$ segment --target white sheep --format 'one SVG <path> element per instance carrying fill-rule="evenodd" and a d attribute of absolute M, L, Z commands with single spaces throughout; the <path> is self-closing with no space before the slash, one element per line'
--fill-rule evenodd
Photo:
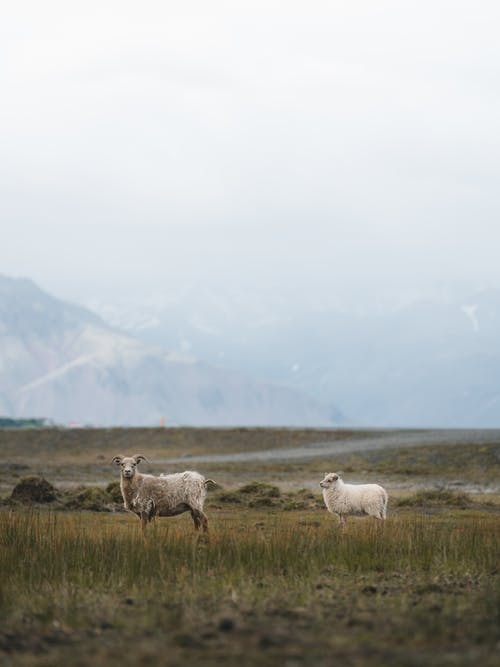
<path fill-rule="evenodd" d="M 325 473 L 325 478 L 319 483 L 323 490 L 323 497 L 328 511 L 339 516 L 341 528 L 345 527 L 347 515 L 368 515 L 384 521 L 386 517 L 388 495 L 385 489 L 377 484 L 361 484 L 357 485 L 344 483 L 339 473 Z"/>
<path fill-rule="evenodd" d="M 157 476 L 141 473 L 136 469 L 141 460 L 148 461 L 143 455 L 136 455 L 131 457 L 115 456 L 111 462 L 121 466 L 121 479 L 120 486 L 124 502 L 124 508 L 136 514 L 140 519 L 144 534 L 147 523 L 157 516 L 174 516 L 190 510 L 196 531 L 201 527 L 205 533 L 208 529 L 208 520 L 203 510 L 205 500 L 207 492 L 207 484 L 214 481 L 206 479 L 197 472 L 189 471 L 174 474 Z"/>

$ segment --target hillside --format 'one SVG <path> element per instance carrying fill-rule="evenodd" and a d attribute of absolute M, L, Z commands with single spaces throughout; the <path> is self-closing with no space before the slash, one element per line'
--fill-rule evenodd
<path fill-rule="evenodd" d="M 39 289 L 31 280 L 0 277 L 0 414 L 10 417 L 42 417 L 65 424 L 73 422 L 106 426 L 117 425 L 159 425 L 163 417 L 169 425 L 247 425 L 334 426 L 340 417 L 338 411 L 304 396 L 301 392 L 275 384 L 249 379 L 243 375 L 199 362 L 185 355 L 171 354 L 159 347 L 142 342 L 105 324 L 102 319 L 84 308 L 58 300 Z"/>

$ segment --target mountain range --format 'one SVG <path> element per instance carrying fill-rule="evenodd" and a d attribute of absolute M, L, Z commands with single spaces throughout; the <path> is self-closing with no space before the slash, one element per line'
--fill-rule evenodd
<path fill-rule="evenodd" d="M 319 293 L 301 294 L 250 289 L 244 292 L 227 284 L 217 289 L 203 285 L 193 285 L 182 289 L 157 291 L 151 294 L 103 302 L 95 299 L 88 304 L 107 321 L 123 328 L 151 344 L 163 341 L 172 350 L 189 353 L 209 363 L 222 364 L 253 377 L 291 387 L 315 400 L 334 405 L 354 424 L 367 426 L 422 427 L 500 427 L 500 291 L 496 289 L 438 291 L 373 303 L 365 299 L 364 305 L 339 299 L 334 289 L 322 291 L 331 296 L 320 298 Z"/>
<path fill-rule="evenodd" d="M 230 286 L 218 288 L 196 285 L 110 300 L 90 299 L 85 307 L 55 299 L 27 279 L 0 278 L 0 415 L 15 417 L 45 417 L 58 422 L 103 425 L 157 425 L 163 420 L 169 425 L 330 426 L 349 423 L 362 426 L 401 427 L 500 427 L 500 290 L 486 289 L 449 295 L 431 295 L 378 306 L 360 308 L 334 298 L 323 300 L 316 295 L 286 296 L 275 291 L 241 290 Z"/>
<path fill-rule="evenodd" d="M 334 426 L 343 418 L 334 405 L 311 397 L 297 389 L 277 382 L 261 381 L 244 373 L 201 361 L 184 350 L 144 341 L 107 323 L 97 314 L 84 307 L 59 300 L 43 291 L 30 280 L 0 276 L 0 414 L 9 417 L 43 417 L 59 423 L 110 426 L 174 425 L 211 426 Z"/>

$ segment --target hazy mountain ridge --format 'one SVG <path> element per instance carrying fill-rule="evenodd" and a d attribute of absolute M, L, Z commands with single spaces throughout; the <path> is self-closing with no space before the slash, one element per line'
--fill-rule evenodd
<path fill-rule="evenodd" d="M 60 301 L 40 290 L 32 281 L 0 277 L 0 369 L 1 373 L 0 410 L 4 415 L 16 417 L 46 417 L 62 423 L 75 422 L 104 425 L 157 425 L 163 416 L 168 424 L 200 425 L 334 425 L 341 416 L 335 409 L 301 394 L 297 390 L 246 378 L 240 373 L 227 371 L 198 362 L 190 355 L 183 353 L 168 354 L 164 349 L 140 341 L 107 325 L 99 316 L 82 307 Z"/>
<path fill-rule="evenodd" d="M 164 339 L 172 349 L 191 353 L 209 363 L 221 363 L 249 374 L 288 385 L 316 399 L 335 403 L 354 423 L 387 426 L 500 426 L 500 291 L 493 289 L 447 294 L 433 294 L 360 307 L 334 298 L 324 299 L 302 295 L 296 299 L 264 293 L 236 292 L 229 287 L 215 292 L 202 286 L 182 290 L 173 295 L 157 293 L 148 298 L 104 304 L 94 303 L 93 307 L 112 322 L 119 322 L 140 337 L 151 342 Z"/>

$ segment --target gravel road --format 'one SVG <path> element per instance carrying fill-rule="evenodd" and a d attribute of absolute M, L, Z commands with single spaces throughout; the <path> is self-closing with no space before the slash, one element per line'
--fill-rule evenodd
<path fill-rule="evenodd" d="M 487 444 L 500 443 L 500 429 L 488 429 L 474 430 L 470 429 L 450 430 L 398 430 L 391 431 L 384 430 L 378 433 L 371 430 L 352 439 L 342 439 L 312 443 L 308 445 L 294 448 L 279 448 L 256 451 L 171 458 L 167 458 L 155 461 L 155 463 L 167 464 L 184 462 L 188 459 L 195 463 L 203 463 L 210 462 L 215 463 L 261 461 L 281 461 L 307 459 L 345 452 L 361 452 L 379 449 L 403 448 L 427 445 L 466 444 Z"/>

